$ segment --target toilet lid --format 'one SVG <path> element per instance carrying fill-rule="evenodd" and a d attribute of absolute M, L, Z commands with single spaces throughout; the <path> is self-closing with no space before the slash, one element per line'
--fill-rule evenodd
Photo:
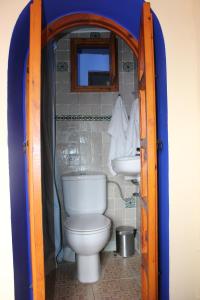
<path fill-rule="evenodd" d="M 104 216 L 105 215 L 93 214 L 87 214 L 83 215 L 76 215 L 68 217 L 65 222 L 64 226 L 65 228 L 73 231 L 84 232 L 98 231 L 103 229 L 109 226 L 111 223 L 110 219 Z"/>

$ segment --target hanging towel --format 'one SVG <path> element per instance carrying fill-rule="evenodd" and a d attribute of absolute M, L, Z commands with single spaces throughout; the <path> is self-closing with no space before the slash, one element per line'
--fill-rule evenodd
<path fill-rule="evenodd" d="M 126 144 L 126 134 L 128 126 L 128 119 L 125 107 L 122 100 L 121 96 L 118 96 L 112 113 L 112 117 L 108 130 L 109 135 L 110 133 L 111 139 L 110 148 L 108 162 L 108 166 L 110 171 L 113 176 L 116 175 L 116 174 L 112 168 L 111 161 L 112 160 L 116 158 L 125 156 Z"/>
<path fill-rule="evenodd" d="M 126 155 L 129 156 L 135 156 L 136 154 L 136 149 L 139 148 L 140 148 L 140 141 L 139 122 L 139 100 L 137 99 L 136 98 L 133 102 L 131 109 L 129 122 L 127 132 L 126 151 Z"/>

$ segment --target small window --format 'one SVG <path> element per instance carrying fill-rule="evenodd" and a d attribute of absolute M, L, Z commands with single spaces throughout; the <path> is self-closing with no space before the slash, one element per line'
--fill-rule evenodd
<path fill-rule="evenodd" d="M 116 39 L 112 37 L 109 39 L 100 39 L 96 40 L 86 39 L 81 39 L 75 38 L 71 39 L 71 91 L 74 92 L 76 91 L 81 92 L 89 92 L 118 91 L 118 81 L 117 62 Z"/>

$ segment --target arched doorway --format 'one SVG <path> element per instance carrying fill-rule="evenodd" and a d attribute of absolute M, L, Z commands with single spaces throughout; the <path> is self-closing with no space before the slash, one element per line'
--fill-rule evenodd
<path fill-rule="evenodd" d="M 13 99 L 11 94 L 13 93 L 10 93 L 9 97 L 10 101 L 10 105 L 12 105 L 12 100 L 10 99 Z M 157 25 L 156 25 L 158 29 L 159 27 L 158 23 Z M 11 124 L 10 128 L 12 128 L 12 123 L 11 125 L 12 121 L 10 124 Z M 12 147 L 12 142 L 10 143 L 11 145 L 11 149 Z M 20 24 L 19 24 L 20 26 L 22 25 Z M 12 157 L 12 152 L 11 155 Z M 24 15 L 23 16 L 24 18 Z M 27 15 L 26 16 L 27 18 Z M 158 30 L 159 32 L 159 29 Z M 12 68 L 11 67 L 11 69 L 12 69 Z M 158 88 L 159 88 L 159 87 L 158 86 Z M 11 167 L 12 167 L 12 166 L 11 165 Z M 12 182 L 11 183 L 12 185 Z"/>
<path fill-rule="evenodd" d="M 141 267 L 142 289 L 142 299 L 157 299 L 158 295 L 158 241 L 157 198 L 157 156 L 156 115 L 155 80 L 154 65 L 154 52 L 152 22 L 152 17 L 149 3 L 144 3 L 141 20 L 139 46 L 132 35 L 120 25 L 104 17 L 100 17 L 93 14 L 74 14 L 63 17 L 47 27 L 42 34 L 42 41 L 44 45 L 46 41 L 54 38 L 60 33 L 71 28 L 83 26 L 95 26 L 111 30 L 119 36 L 127 43 L 138 58 L 138 64 L 139 68 L 138 72 L 140 103 L 140 129 L 141 151 L 141 186 L 140 190 L 141 198 L 141 225 L 140 229 L 141 235 L 141 252 L 142 260 Z M 41 3 L 39 0 L 31 4 L 30 30 L 29 79 L 27 101 L 27 143 L 28 171 L 29 193 L 30 218 L 31 240 L 31 252 L 33 276 L 33 292 L 36 299 L 44 299 L 44 269 L 43 246 L 42 221 L 41 172 L 41 131 L 40 127 L 41 121 L 41 102 L 40 98 L 41 82 L 41 45 L 40 41 L 41 37 L 41 28 L 40 24 L 42 12 Z"/>

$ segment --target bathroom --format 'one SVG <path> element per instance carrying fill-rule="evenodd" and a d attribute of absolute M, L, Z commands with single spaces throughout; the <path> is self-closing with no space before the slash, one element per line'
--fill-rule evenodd
<path fill-rule="evenodd" d="M 137 141 L 129 141 L 129 146 L 134 143 L 135 150 L 134 154 L 139 160 L 139 121 L 137 59 L 130 48 L 122 39 L 106 29 L 94 27 L 82 27 L 70 29 L 52 43 L 50 52 L 47 46 L 43 53 L 44 62 L 43 73 L 43 89 L 42 93 L 44 101 L 43 110 L 44 117 L 42 123 L 45 131 L 48 116 L 47 109 L 48 100 L 54 92 L 56 98 L 52 101 L 53 108 L 50 114 L 54 115 L 55 121 L 51 124 L 53 139 L 52 149 L 53 157 L 53 169 L 49 169 L 44 159 L 48 143 L 48 139 L 43 134 L 43 175 L 52 173 L 48 180 L 43 179 L 43 224 L 44 230 L 46 287 L 47 299 L 105 299 L 111 295 L 117 299 L 121 299 L 122 292 L 124 299 L 133 299 L 133 295 L 140 299 L 140 226 L 139 177 L 125 174 L 117 174 L 113 169 L 110 158 L 113 154 L 111 131 L 111 123 L 115 127 L 113 115 L 117 110 L 115 105 L 119 102 L 124 113 L 119 117 L 127 119 L 126 133 L 130 125 L 131 120 L 137 119 L 137 132 L 130 131 Z M 103 213 L 111 222 L 110 234 L 107 242 L 102 250 L 100 263 L 102 271 L 96 284 L 81 284 L 77 279 L 76 260 L 74 251 L 69 247 L 63 224 L 67 217 L 66 208 L 64 202 L 64 195 L 63 178 L 73 176 L 85 177 L 94 175 L 99 176 L 104 175 L 106 191 L 106 209 Z M 108 44 L 108 48 L 112 53 L 112 68 L 114 83 L 98 88 L 94 86 L 78 86 L 75 69 L 76 69 L 72 46 L 72 39 L 78 41 L 89 41 L 97 45 L 102 41 Z M 117 226 L 132 226 L 135 230 L 135 254 L 128 258 L 122 258 L 116 251 L 116 230 Z M 54 181 L 51 192 L 54 196 L 53 203 L 47 203 L 48 196 L 45 187 Z M 117 150 L 125 153 L 119 156 L 133 156 L 132 152 L 127 153 L 125 147 L 117 146 Z M 49 83 L 51 79 L 56 82 L 55 86 Z M 128 288 L 134 282 L 136 282 L 133 289 Z M 108 80 L 107 75 L 101 80 Z M 54 67 L 52 62 L 48 63 L 52 58 L 54 62 Z M 45 76 L 45 70 L 50 72 Z M 134 114 L 131 112 L 134 105 Z M 104 293 L 99 291 L 103 289 Z"/>

